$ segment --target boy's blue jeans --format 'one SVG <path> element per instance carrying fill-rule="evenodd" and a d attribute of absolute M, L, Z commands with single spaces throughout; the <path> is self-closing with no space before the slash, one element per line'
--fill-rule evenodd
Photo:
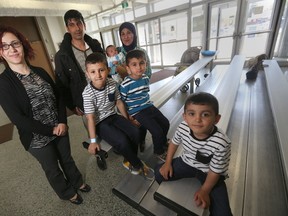
<path fill-rule="evenodd" d="M 232 215 L 229 202 L 227 190 L 226 185 L 224 181 L 224 176 L 221 176 L 217 184 L 215 185 L 210 194 L 210 208 L 209 206 L 210 215 L 217 216 L 230 216 Z M 190 166 L 184 162 L 183 161 L 181 157 L 178 157 L 173 159 L 172 163 L 173 171 L 173 176 L 167 180 L 170 181 L 177 180 L 179 179 L 193 177 L 197 178 L 201 183 L 202 185 L 205 181 L 207 176 L 207 174 L 195 168 Z M 163 164 L 157 164 L 154 170 L 155 172 L 155 179 L 160 185 L 162 181 L 166 181 L 160 173 L 159 170 Z M 194 198 L 193 196 L 195 195 L 191 195 L 191 201 L 192 203 Z"/>

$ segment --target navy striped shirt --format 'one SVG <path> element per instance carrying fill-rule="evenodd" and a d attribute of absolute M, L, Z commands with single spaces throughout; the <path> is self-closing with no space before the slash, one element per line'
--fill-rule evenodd
<path fill-rule="evenodd" d="M 120 91 L 122 100 L 124 101 L 127 107 L 128 112 L 130 115 L 134 115 L 140 111 L 143 110 L 152 105 L 152 101 L 151 103 L 150 99 L 149 90 L 150 92 L 149 85 L 149 78 L 144 73 L 141 79 L 135 80 L 133 79 L 129 76 L 127 76 L 121 84 L 120 87 Z"/>
<path fill-rule="evenodd" d="M 231 141 L 223 131 L 215 126 L 213 133 L 209 137 L 204 140 L 199 140 L 194 137 L 191 130 L 185 121 L 182 121 L 178 127 L 173 137 L 172 142 L 177 145 L 183 144 L 183 151 L 181 155 L 182 160 L 187 164 L 200 170 L 206 173 L 210 170 L 216 173 L 223 175 L 227 174 L 230 159 L 231 151 Z M 196 159 L 197 151 L 202 159 L 200 160 L 211 158 L 211 159 L 208 163 L 200 162 Z"/>

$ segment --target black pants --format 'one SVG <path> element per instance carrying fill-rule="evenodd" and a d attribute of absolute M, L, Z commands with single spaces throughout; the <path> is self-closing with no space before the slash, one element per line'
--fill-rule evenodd
<path fill-rule="evenodd" d="M 144 138 L 145 141 L 146 132 L 146 128 L 151 133 L 153 142 L 154 152 L 154 153 L 159 154 L 165 153 L 164 152 L 164 148 L 162 148 L 166 145 L 167 141 L 167 135 L 169 128 L 170 124 L 168 119 L 153 105 L 143 110 L 142 110 L 134 116 L 136 120 L 140 123 L 142 128 L 145 128 L 141 130 L 142 135 L 141 136 L 141 142 Z"/>
<path fill-rule="evenodd" d="M 143 165 L 140 160 L 137 156 L 138 146 L 140 141 L 139 137 L 139 129 L 135 126 L 128 120 L 121 116 L 116 114 L 106 118 L 96 125 L 96 132 L 99 137 L 104 140 L 112 146 L 118 151 L 131 163 L 133 167 L 139 168 Z"/>
<path fill-rule="evenodd" d="M 60 199 L 68 200 L 72 198 L 76 193 L 77 189 L 79 189 L 83 183 L 82 176 L 77 167 L 71 155 L 70 143 L 68 134 L 67 136 L 58 137 L 52 141 L 46 146 L 42 148 L 29 148 L 29 152 L 38 160 L 42 167 L 50 184 Z M 59 164 L 62 168 L 60 170 Z"/>

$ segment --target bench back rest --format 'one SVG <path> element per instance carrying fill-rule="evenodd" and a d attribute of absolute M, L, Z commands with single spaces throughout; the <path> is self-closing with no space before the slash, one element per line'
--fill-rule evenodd
<path fill-rule="evenodd" d="M 281 159 L 283 167 L 285 180 L 286 184 L 286 188 L 288 188 L 288 134 L 287 130 L 288 114 L 287 116 L 288 108 L 288 84 L 283 73 L 276 60 L 264 60 L 263 62 L 266 80 L 267 88 L 268 93 L 271 107 L 274 119 L 275 129 L 276 127 L 276 133 L 278 137 Z"/>
<path fill-rule="evenodd" d="M 214 56 L 205 56 L 207 57 L 203 57 L 191 65 L 183 71 L 178 75 L 176 76 L 162 87 L 155 92 L 150 96 L 150 100 L 153 101 L 155 107 L 159 108 L 167 102 L 170 98 L 174 96 L 175 93 L 179 90 L 191 80 L 193 79 L 193 77 L 211 61 L 213 60 Z"/>

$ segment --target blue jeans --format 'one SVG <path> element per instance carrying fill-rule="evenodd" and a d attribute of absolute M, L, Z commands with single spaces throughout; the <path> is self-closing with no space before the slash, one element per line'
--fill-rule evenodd
<path fill-rule="evenodd" d="M 122 116 L 116 114 L 108 117 L 96 125 L 96 132 L 99 137 L 104 140 L 112 146 L 130 162 L 134 168 L 139 168 L 143 165 L 140 160 L 137 156 L 139 140 L 140 135 L 139 134 L 139 129 Z"/>
<path fill-rule="evenodd" d="M 209 208 L 210 214 L 210 215 L 217 216 L 230 216 L 232 215 L 229 202 L 227 190 L 226 185 L 224 181 L 224 176 L 221 176 L 219 180 L 210 193 L 210 201 L 211 203 Z M 172 177 L 168 179 L 168 181 L 172 181 L 184 178 L 189 178 L 194 177 L 198 179 L 201 183 L 202 185 L 205 181 L 207 176 L 207 173 L 205 173 L 195 168 L 190 166 L 184 162 L 183 161 L 181 157 L 178 157 L 173 159 L 172 163 L 173 171 L 173 175 Z M 163 164 L 157 164 L 154 170 L 155 172 L 155 179 L 160 185 L 162 181 L 166 181 L 160 173 L 159 170 Z M 191 201 L 193 201 L 193 197 L 191 197 Z"/>
<path fill-rule="evenodd" d="M 167 135 L 169 128 L 170 124 L 168 120 L 156 107 L 152 105 L 136 114 L 134 117 L 141 125 L 141 127 L 146 129 L 151 133 L 153 142 L 154 152 L 154 153 L 159 154 L 165 153 L 164 152 L 164 147 L 167 141 Z M 142 134 L 146 135 L 145 130 L 141 130 Z M 141 137 L 141 142 L 143 138 L 144 137 Z"/>

